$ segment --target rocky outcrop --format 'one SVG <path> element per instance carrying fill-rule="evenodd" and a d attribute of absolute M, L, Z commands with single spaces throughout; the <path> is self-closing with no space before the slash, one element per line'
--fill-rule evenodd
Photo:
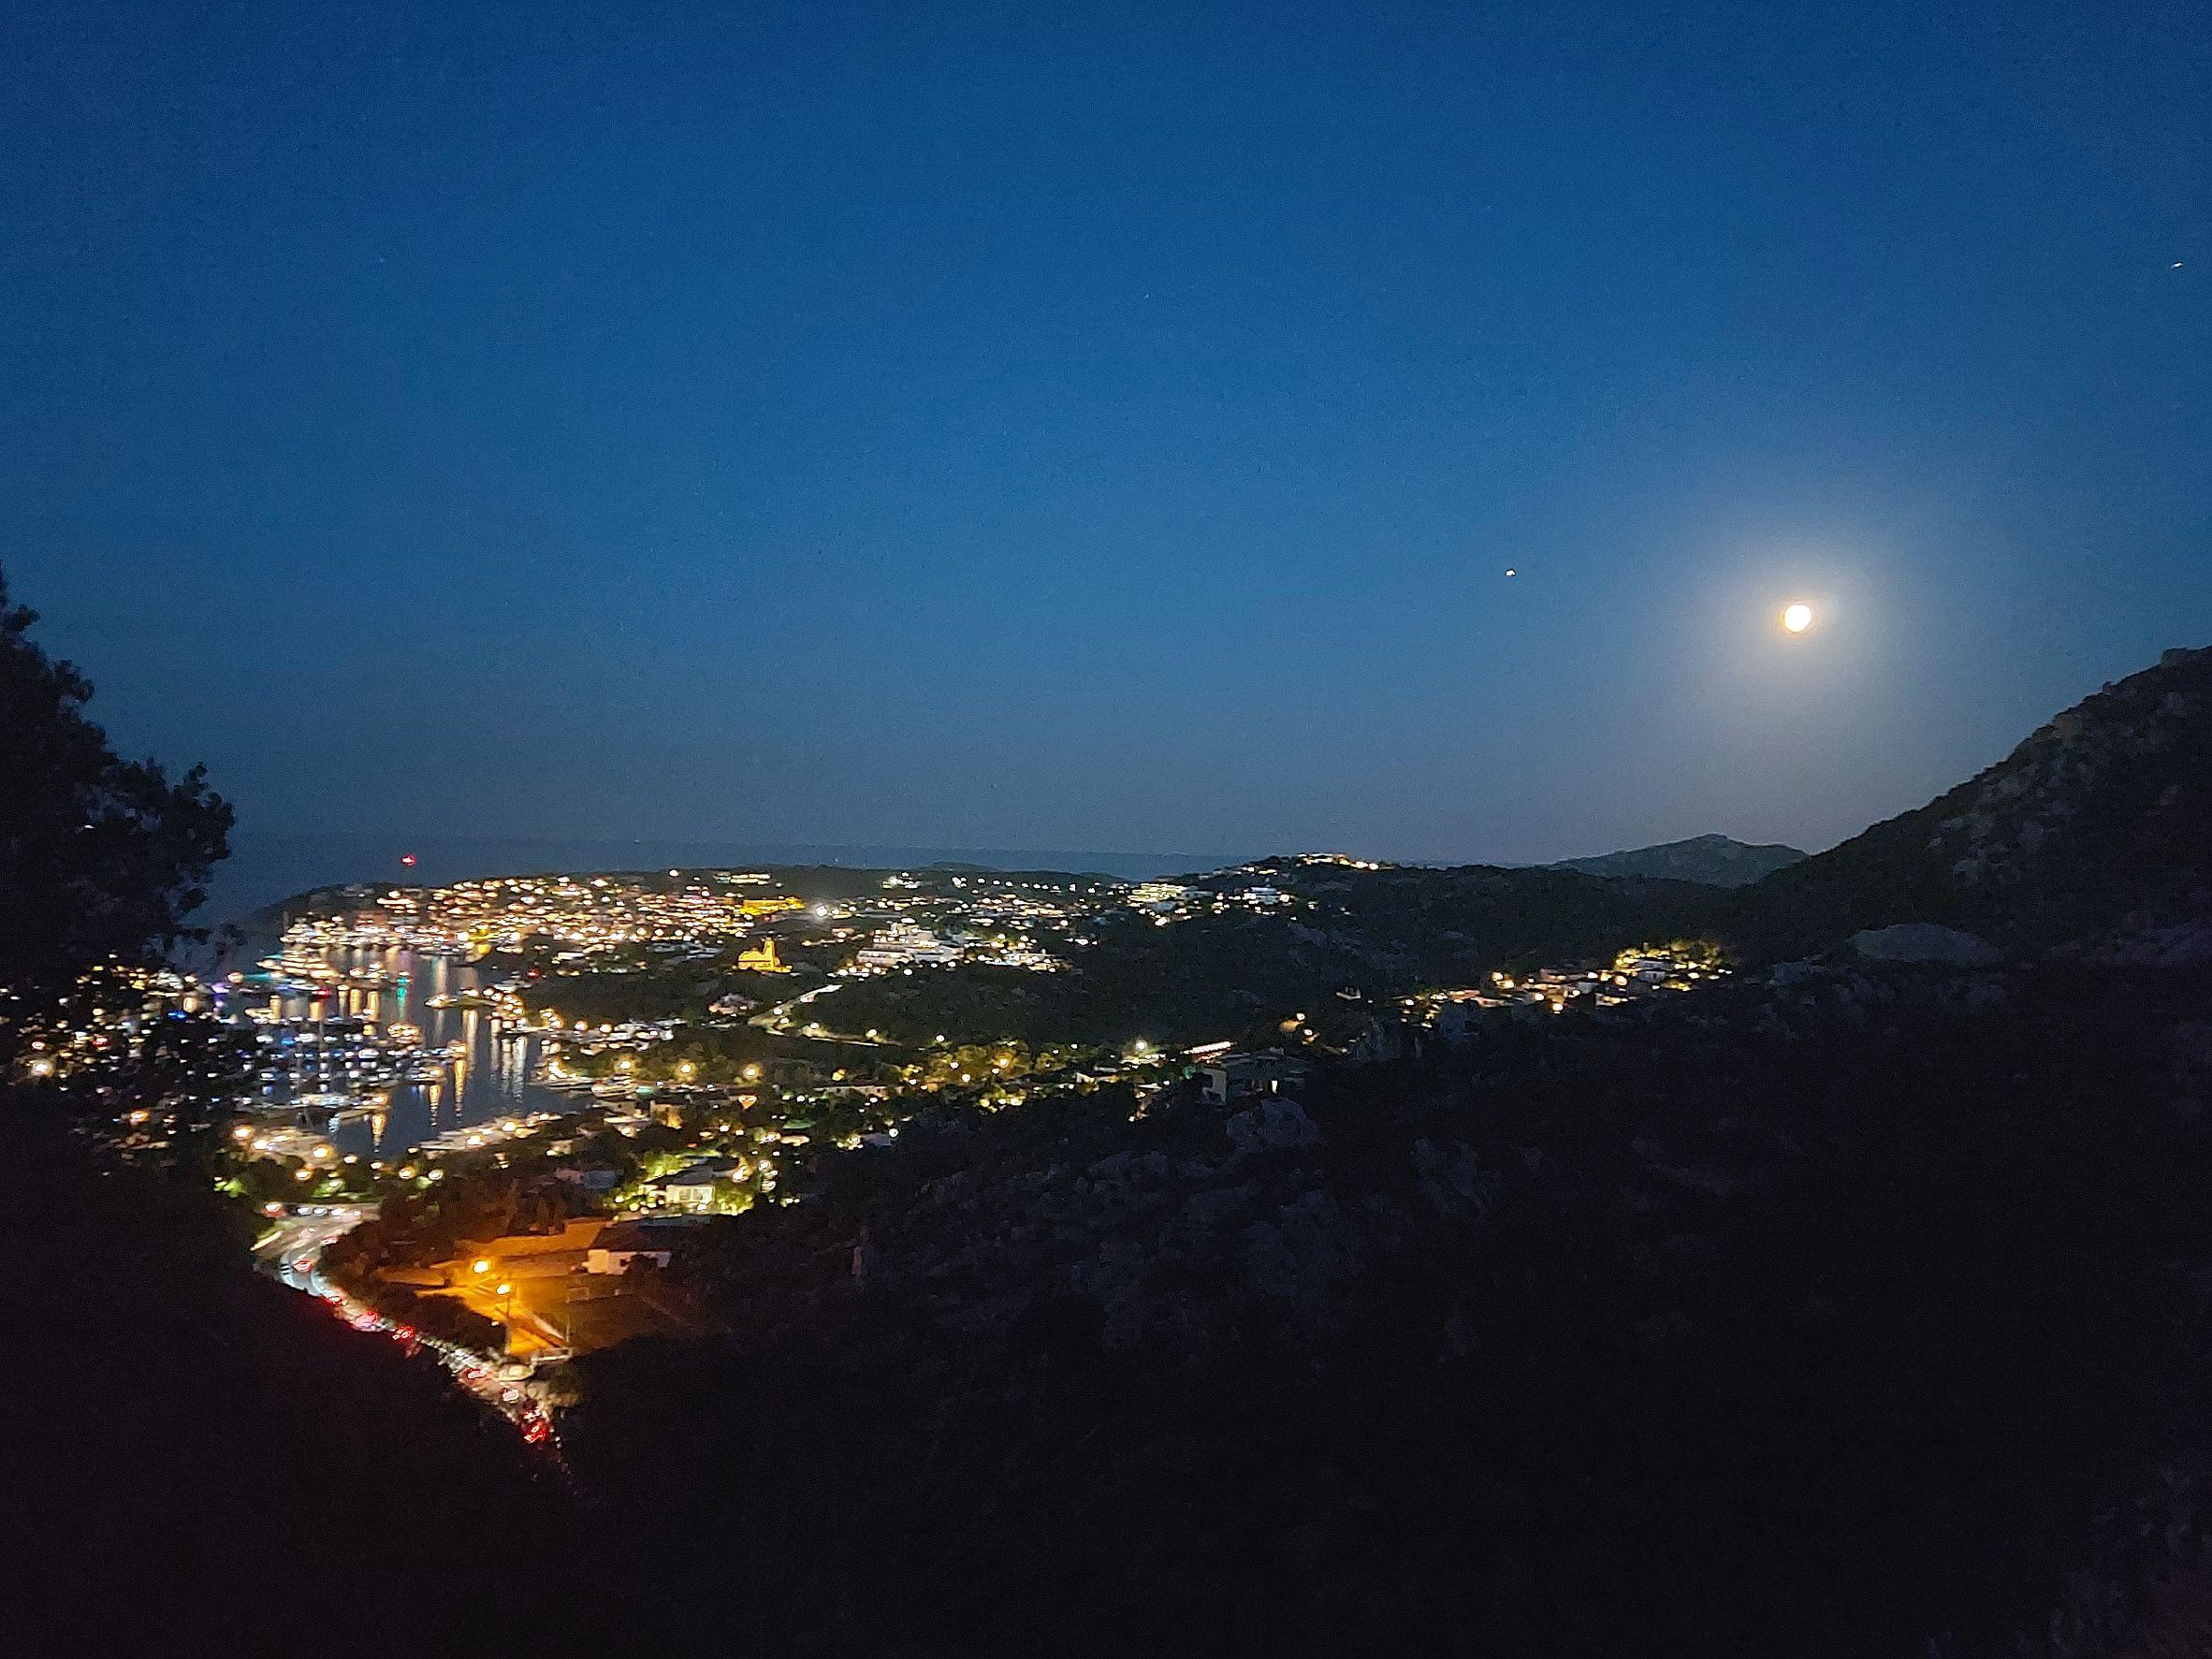
<path fill-rule="evenodd" d="M 2105 687 L 2036 731 L 2002 761 L 1927 806 L 1875 825 L 1839 847 L 1770 875 L 1738 895 L 1733 931 L 1755 953 L 1782 956 L 1830 950 L 1859 934 L 1914 922 L 1964 929 L 2008 950 L 2040 953 L 2109 936 L 2212 921 L 2212 649 L 2168 651 L 2157 666 Z"/>
<path fill-rule="evenodd" d="M 1240 1153 L 1317 1145 L 1322 1136 L 1298 1102 L 1286 1099 L 1269 1099 L 1254 1108 L 1230 1116 L 1224 1128 L 1232 1146 Z"/>

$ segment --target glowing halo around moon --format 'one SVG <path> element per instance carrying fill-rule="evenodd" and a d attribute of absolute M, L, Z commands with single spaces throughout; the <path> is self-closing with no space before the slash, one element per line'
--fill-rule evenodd
<path fill-rule="evenodd" d="M 1802 634 L 1811 628 L 1814 620 L 1814 616 L 1811 605 L 1801 602 L 1796 602 L 1786 605 L 1781 614 L 1781 622 L 1783 630 L 1792 634 Z"/>

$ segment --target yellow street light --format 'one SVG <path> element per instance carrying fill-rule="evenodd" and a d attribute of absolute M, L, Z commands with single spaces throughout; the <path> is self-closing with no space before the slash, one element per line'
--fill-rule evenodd
<path fill-rule="evenodd" d="M 472 1270 L 473 1273 L 480 1275 L 489 1272 L 493 1263 L 488 1259 L 478 1258 L 472 1264 Z"/>

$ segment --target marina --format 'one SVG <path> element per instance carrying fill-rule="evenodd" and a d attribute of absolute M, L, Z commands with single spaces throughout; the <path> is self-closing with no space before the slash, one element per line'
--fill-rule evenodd
<path fill-rule="evenodd" d="M 320 947 L 294 940 L 251 973 L 213 986 L 219 1003 L 234 1022 L 252 1026 L 259 1049 L 257 1113 L 274 1129 L 324 1134 L 343 1157 L 396 1158 L 423 1146 L 459 1145 L 502 1122 L 533 1123 L 570 1109 L 572 1099 L 534 1080 L 544 1058 L 544 1034 L 493 1011 L 511 1006 L 473 966 L 453 954 L 398 948 Z"/>

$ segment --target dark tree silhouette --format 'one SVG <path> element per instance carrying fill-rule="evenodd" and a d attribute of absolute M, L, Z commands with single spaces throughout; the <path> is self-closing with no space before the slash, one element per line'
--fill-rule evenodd
<path fill-rule="evenodd" d="M 84 711 L 94 687 L 73 664 L 53 659 L 28 636 L 36 613 L 9 602 L 4 573 L 0 573 L 0 984 L 14 995 L 18 1014 L 66 985 L 86 965 L 111 957 L 140 959 L 194 934 L 184 920 L 204 900 L 207 873 L 224 857 L 234 813 L 208 786 L 199 765 L 174 779 L 156 762 L 123 760 Z M 0 1021 L 0 1051 L 15 1023 Z"/>
<path fill-rule="evenodd" d="M 538 1564 L 562 1559 L 564 1489 L 502 1421 L 450 1388 L 439 1373 L 251 1271 L 238 1229 L 242 1220 L 176 1164 L 117 1162 L 69 1121 L 76 1105 L 50 1088 L 20 1086 L 0 1063 L 0 1165 L 12 1176 L 5 1231 L 16 1268 L 0 1281 L 0 1329 L 8 1332 L 8 1432 L 0 1449 L 0 1487 L 40 1520 L 0 1565 L 10 1647 L 46 1654 L 175 1652 L 213 1632 L 226 1652 L 384 1653 L 426 1630 L 430 1652 L 547 1652 L 551 1636 Z M 124 761 L 84 712 L 90 683 L 27 637 L 34 617 L 0 592 L 0 1062 L 28 1017 L 54 1009 L 98 963 L 148 961 L 182 936 L 233 816 L 196 767 L 173 779 L 155 763 Z M 208 1070 L 207 1031 L 165 1023 L 98 1099 L 112 1113 L 120 1094 L 189 1113 L 190 1078 Z M 357 1559 L 374 1563 L 372 1595 L 340 1571 Z M 455 1570 L 492 1552 L 498 1595 L 481 1572 Z"/>

